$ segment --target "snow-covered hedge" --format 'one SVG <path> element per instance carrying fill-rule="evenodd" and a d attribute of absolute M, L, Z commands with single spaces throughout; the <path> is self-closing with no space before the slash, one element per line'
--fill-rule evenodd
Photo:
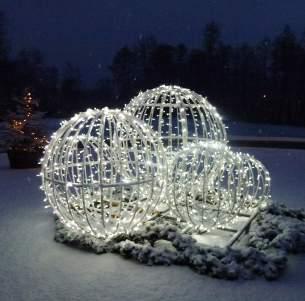
<path fill-rule="evenodd" d="M 283 205 L 271 205 L 259 213 L 258 217 L 253 221 L 249 232 L 242 237 L 233 247 L 222 248 L 214 247 L 204 247 L 196 242 L 190 234 L 183 234 L 177 225 L 172 225 L 163 219 L 147 224 L 144 230 L 125 235 L 119 235 L 107 241 L 85 234 L 80 234 L 65 227 L 60 221 L 56 218 L 56 228 L 55 241 L 66 243 L 98 253 L 114 252 L 148 265 L 169 265 L 173 264 L 188 265 L 200 274 L 226 279 L 250 279 L 258 275 L 263 276 L 269 280 L 278 278 L 286 266 L 289 253 L 305 252 L 305 209 L 296 210 L 287 208 Z"/>

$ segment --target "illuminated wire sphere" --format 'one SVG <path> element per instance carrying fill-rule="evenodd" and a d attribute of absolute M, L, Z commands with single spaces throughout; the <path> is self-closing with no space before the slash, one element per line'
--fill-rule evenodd
<path fill-rule="evenodd" d="M 233 153 L 225 144 L 218 142 L 200 142 L 196 144 L 191 144 L 184 148 L 178 153 L 173 162 L 172 171 L 172 185 L 170 185 L 170 206 L 172 214 L 187 225 L 195 229 L 202 231 L 207 231 L 219 227 L 223 227 L 234 220 L 239 213 L 251 213 L 254 209 L 264 205 L 268 202 L 270 191 L 270 177 L 268 172 L 264 166 L 257 160 L 247 154 Z"/>
<path fill-rule="evenodd" d="M 171 155 L 173 151 L 177 150 L 188 143 L 209 140 L 227 142 L 227 137 L 225 127 L 220 116 L 214 107 L 202 96 L 188 89 L 182 88 L 178 86 L 169 86 L 163 85 L 153 89 L 148 90 L 143 93 L 141 92 L 134 98 L 130 102 L 125 108 L 129 112 L 152 127 L 162 139 L 163 143 L 166 148 L 167 154 Z"/>
<path fill-rule="evenodd" d="M 56 215 L 68 226 L 94 235 L 98 237 L 108 237 L 116 233 L 127 232 L 138 227 L 141 223 L 146 221 L 153 216 L 165 185 L 167 169 L 162 144 L 149 127 L 126 112 L 105 108 L 101 110 L 90 110 L 76 115 L 62 126 L 53 136 L 42 160 L 42 186 L 47 199 L 53 208 Z"/>
<path fill-rule="evenodd" d="M 249 154 L 247 153 L 239 153 L 231 152 L 231 154 L 234 158 L 234 172 L 236 175 L 237 194 L 240 199 L 240 204 L 242 212 L 251 212 L 251 210 L 260 207 L 264 207 L 270 202 L 271 196 L 271 178 L 269 172 L 263 164 L 258 160 Z"/>

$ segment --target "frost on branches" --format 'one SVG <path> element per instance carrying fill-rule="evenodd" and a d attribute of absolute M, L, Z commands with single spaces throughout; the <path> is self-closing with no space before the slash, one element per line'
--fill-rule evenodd
<path fill-rule="evenodd" d="M 286 266 L 288 253 L 305 252 L 305 213 L 304 209 L 296 210 L 290 209 L 282 205 L 271 205 L 260 212 L 256 220 L 252 222 L 250 231 L 241 238 L 234 247 L 221 248 L 204 246 L 197 244 L 190 234 L 183 234 L 177 225 L 172 225 L 162 219 L 147 223 L 144 230 L 126 234 L 120 234 L 107 241 L 85 234 L 79 234 L 67 228 L 56 218 L 56 228 L 55 241 L 66 243 L 92 251 L 98 254 L 109 252 L 117 253 L 145 264 L 152 265 L 167 265 L 176 264 L 189 266 L 199 273 L 213 277 L 228 279 L 250 279 L 256 276 L 262 276 L 269 280 L 278 278 Z"/>
<path fill-rule="evenodd" d="M 6 148 L 11 150 L 33 152 L 42 151 L 47 142 L 46 135 L 45 137 L 40 129 L 40 122 L 44 114 L 44 113 L 37 110 L 39 105 L 37 99 L 34 98 L 30 89 L 26 89 L 22 98 L 23 99 L 15 99 L 16 104 L 16 108 L 15 112 L 10 112 L 6 125 L 6 140 Z"/>

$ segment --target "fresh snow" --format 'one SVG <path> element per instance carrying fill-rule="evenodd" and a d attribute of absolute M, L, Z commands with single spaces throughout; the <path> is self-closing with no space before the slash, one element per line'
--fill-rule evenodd
<path fill-rule="evenodd" d="M 191 234 L 182 233 L 178 225 L 168 224 L 165 217 L 160 216 L 156 220 L 148 222 L 141 230 L 126 234 L 121 234 L 106 240 L 68 228 L 56 218 L 56 229 L 55 240 L 100 254 L 112 252 L 148 265 L 169 265 L 173 264 L 189 266 L 200 274 L 222 279 L 234 280 L 239 279 L 252 279 L 259 275 L 269 280 L 279 279 L 286 267 L 289 254 L 305 253 L 305 209 L 289 209 L 284 205 L 271 204 L 257 215 L 250 228 L 234 246 L 226 248 L 220 247 L 212 247 L 208 244 L 198 244 Z"/>
<path fill-rule="evenodd" d="M 280 125 L 262 124 L 253 123 L 230 120 L 224 120 L 227 128 L 228 137 L 230 141 L 268 141 L 281 142 L 285 141 L 291 143 L 299 143 L 303 145 L 305 144 L 305 127 L 287 126 Z M 59 128 L 60 124 L 64 119 L 58 118 L 44 118 L 42 126 L 47 135 L 49 136 Z M 0 121 L 0 152 L 5 151 L 5 146 L 1 142 L 1 134 L 3 131 L 4 123 Z"/>
<path fill-rule="evenodd" d="M 280 137 L 284 138 L 286 137 L 305 138 L 305 127 L 288 126 L 278 125 L 263 124 L 243 122 L 239 121 L 228 120 L 227 122 L 225 119 L 225 123 L 228 127 L 227 131 L 230 137 L 238 136 L 255 137 Z"/>
<path fill-rule="evenodd" d="M 188 267 L 184 266 L 146 266 L 113 254 L 96 255 L 54 241 L 54 221 L 53 216 L 48 210 L 44 209 L 43 194 L 39 190 L 40 180 L 36 175 L 39 170 L 15 170 L 9 169 L 6 154 L 0 154 L 0 289 L 0 301 L 14 300 L 104 300 L 144 300 L 193 300 L 286 300 L 297 301 L 304 300 L 305 290 L 304 282 L 305 270 L 305 255 L 293 255 L 289 257 L 288 269 L 280 279 L 273 282 L 269 282 L 261 278 L 249 281 L 240 280 L 236 281 L 220 280 L 197 274 Z M 291 207 L 305 207 L 305 151 L 300 150 L 252 149 L 241 148 L 242 151 L 247 151 L 254 155 L 265 164 L 272 174 L 272 198 L 278 202 L 282 202 Z"/>
<path fill-rule="evenodd" d="M 254 137 L 286 137 L 305 138 L 305 127 L 288 126 L 278 125 L 263 124 L 243 122 L 239 121 L 228 120 L 224 120 L 225 124 L 226 124 L 229 137 L 239 136 Z M 51 133 L 58 129 L 60 122 L 64 119 L 54 118 L 44 118 L 44 125 L 47 131 Z"/>

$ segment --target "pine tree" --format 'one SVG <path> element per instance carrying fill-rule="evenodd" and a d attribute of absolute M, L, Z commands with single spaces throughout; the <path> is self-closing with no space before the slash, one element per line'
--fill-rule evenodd
<path fill-rule="evenodd" d="M 40 128 L 40 122 L 44 114 L 43 112 L 38 111 L 39 104 L 37 99 L 33 97 L 31 89 L 25 89 L 22 99 L 16 99 L 17 105 L 16 111 L 9 114 L 7 125 L 7 136 L 8 148 L 12 150 L 21 151 L 26 151 L 31 152 L 42 151 L 47 142 L 46 136 L 42 132 Z"/>

